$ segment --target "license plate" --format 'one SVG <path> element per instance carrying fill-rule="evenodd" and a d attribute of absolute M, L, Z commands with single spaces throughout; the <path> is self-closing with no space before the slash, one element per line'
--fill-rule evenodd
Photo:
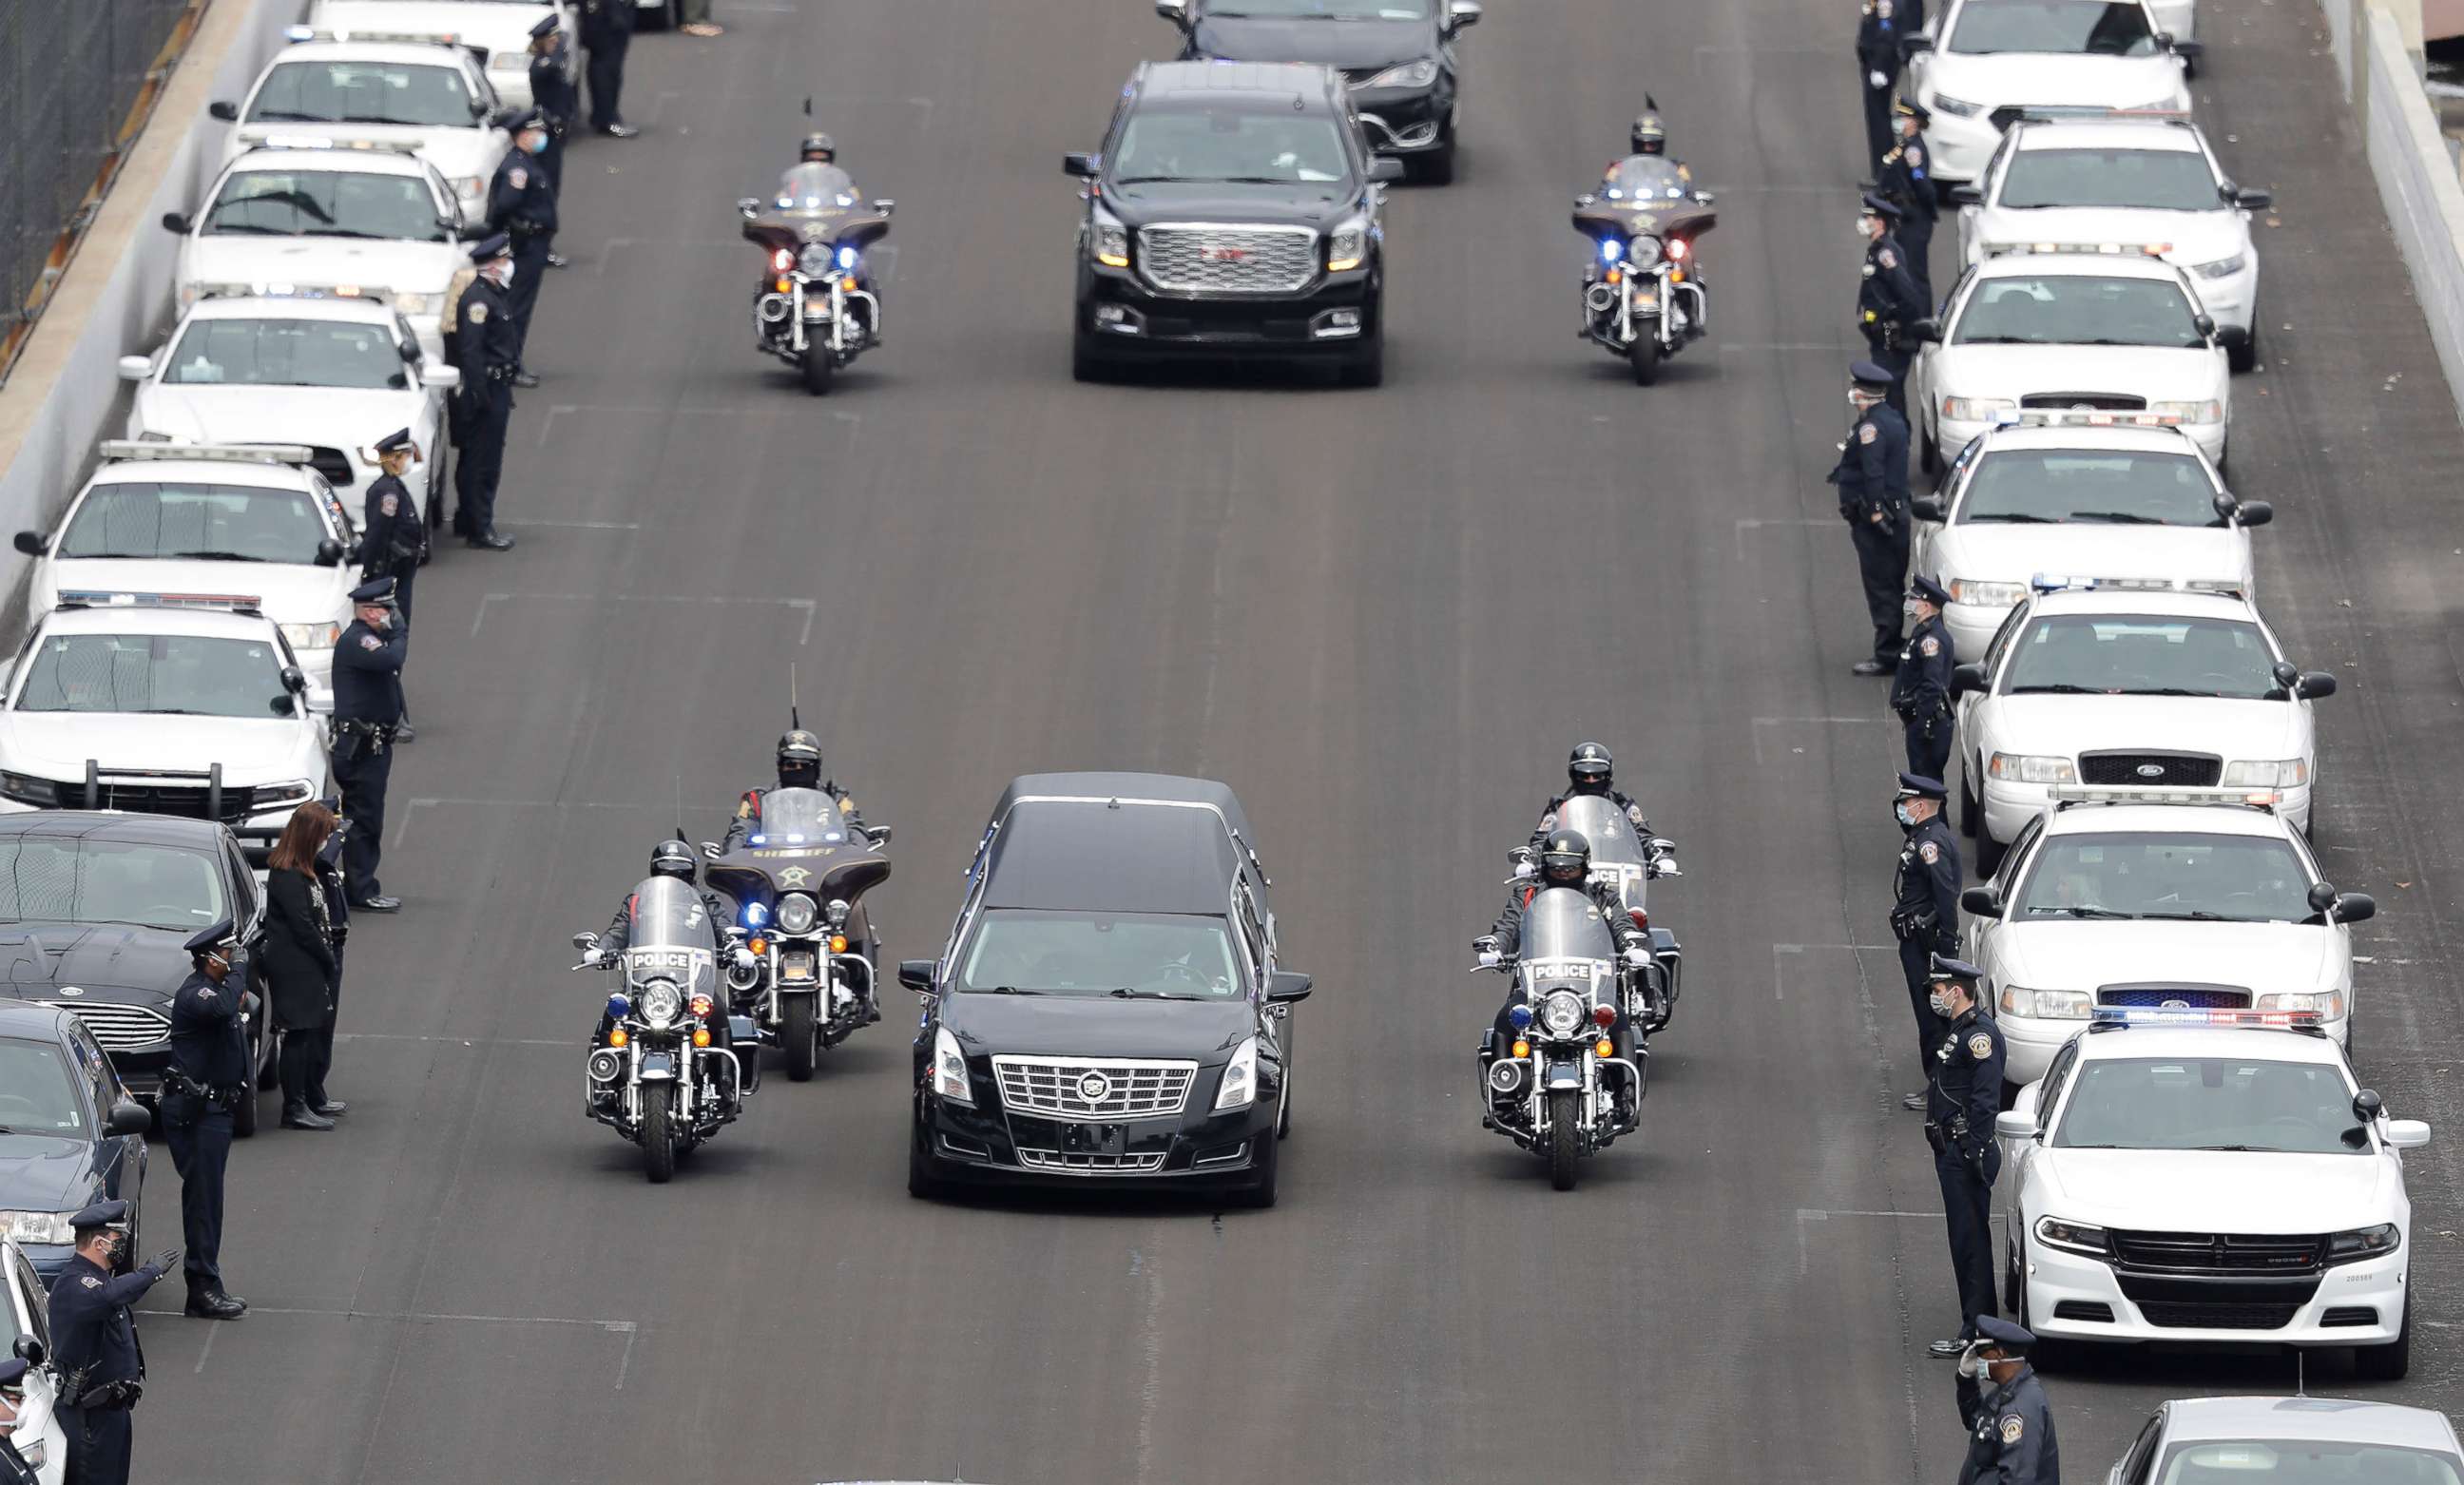
<path fill-rule="evenodd" d="M 1649 294 L 1638 294 L 1633 301 L 1638 309 L 1658 309 L 1659 299 L 1656 293 Z"/>
<path fill-rule="evenodd" d="M 1119 1155 L 1126 1152 L 1126 1127 L 1121 1125 L 1072 1125 L 1065 1132 L 1064 1149 L 1082 1153 Z"/>

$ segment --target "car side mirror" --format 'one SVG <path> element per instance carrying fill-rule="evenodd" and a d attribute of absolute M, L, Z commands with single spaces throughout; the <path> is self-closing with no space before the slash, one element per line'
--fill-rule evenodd
<path fill-rule="evenodd" d="M 1387 184 L 1402 181 L 1407 173 L 1402 161 L 1390 157 L 1380 156 L 1373 159 L 1368 174 L 1371 183 Z"/>
<path fill-rule="evenodd" d="M 2214 331 L 2217 344 L 2228 350 L 2240 350 L 2250 343 L 2250 332 L 2244 327 L 2228 325 L 2219 327 Z"/>
<path fill-rule="evenodd" d="M 2187 62 L 2195 62 L 2204 55 L 2204 43 L 2193 40 L 2176 40 L 2167 35 L 2160 35 L 2159 40 L 2177 57 Z"/>
<path fill-rule="evenodd" d="M 461 386 L 462 376 L 460 368 L 454 366 L 442 365 L 432 367 L 422 366 L 421 381 L 424 386 L 444 390 L 451 390 Z"/>
<path fill-rule="evenodd" d="M 1444 32 L 1450 36 L 1480 22 L 1484 13 L 1483 7 L 1474 0 L 1448 0 Z"/>
<path fill-rule="evenodd" d="M 911 990 L 928 994 L 933 991 L 935 962 L 929 960 L 911 960 L 899 962 L 897 976 L 900 984 Z"/>
<path fill-rule="evenodd" d="M 16 1358 L 25 1362 L 29 1368 L 39 1366 L 48 1357 L 42 1342 L 33 1336 L 19 1335 L 12 1343 L 12 1353 Z"/>
<path fill-rule="evenodd" d="M 151 1125 L 152 1116 L 143 1104 L 129 1099 L 118 1099 L 113 1102 L 106 1117 L 103 1133 L 108 1137 L 139 1136 L 147 1133 Z"/>
<path fill-rule="evenodd" d="M 595 951 L 600 944 L 600 936 L 597 932 L 583 931 L 572 935 L 571 942 L 576 949 L 585 953 Z"/>
<path fill-rule="evenodd" d="M 1938 494 L 1912 497 L 1909 503 L 1912 514 L 1922 521 L 1940 522 L 1947 521 L 1947 501 Z"/>
<path fill-rule="evenodd" d="M 119 358 L 117 365 L 117 373 L 121 380 L 133 382 L 143 382 L 151 374 L 152 365 L 150 359 L 141 355 L 129 355 Z"/>
<path fill-rule="evenodd" d="M 1957 665 L 1953 668 L 1949 688 L 1952 695 L 1956 696 L 1970 692 L 1982 692 L 1988 689 L 1988 679 L 1982 662 L 1969 662 Z"/>
<path fill-rule="evenodd" d="M 1939 344 L 1941 340 L 1941 329 L 1938 321 L 1929 318 L 1915 321 L 1910 328 L 1915 339 L 1921 344 Z"/>
<path fill-rule="evenodd" d="M 1997 1139 L 2021 1142 L 2034 1141 L 2040 1132 L 2035 1115 L 2013 1110 L 1997 1113 L 1994 1121 L 1994 1133 Z"/>
<path fill-rule="evenodd" d="M 2334 901 L 2331 916 L 2334 921 L 2349 924 L 2368 920 L 2376 917 L 2377 905 L 2373 897 L 2361 893 L 2347 893 L 2337 896 Z"/>
<path fill-rule="evenodd" d="M 1092 152 L 1073 152 L 1065 153 L 1064 162 L 1065 173 L 1074 177 L 1092 179 L 1097 175 L 1100 160 L 1099 154 Z"/>
<path fill-rule="evenodd" d="M 1537 855 L 1529 845 L 1518 845 L 1509 849 L 1508 855 L 1509 868 L 1519 871 L 1532 865 Z"/>
<path fill-rule="evenodd" d="M 14 536 L 14 545 L 16 550 L 31 557 L 42 557 L 48 553 L 48 543 L 42 536 L 33 531 L 21 531 Z"/>
<path fill-rule="evenodd" d="M 322 567 L 334 567 L 341 565 L 344 550 L 342 543 L 334 538 L 329 537 L 319 540 L 315 548 L 314 565 Z"/>
<path fill-rule="evenodd" d="M 2243 528 L 2252 528 L 2272 523 L 2273 514 L 2272 503 L 2264 500 L 2240 501 L 2233 516 Z"/>
<path fill-rule="evenodd" d="M 303 692 L 306 688 L 306 679 L 302 671 L 297 666 L 287 666 L 280 668 L 279 676 L 282 684 L 286 690 L 295 694 Z"/>
<path fill-rule="evenodd" d="M 161 225 L 167 231 L 175 234 L 186 235 L 193 230 L 193 224 L 189 217 L 181 213 L 171 212 L 164 215 L 161 219 Z"/>
<path fill-rule="evenodd" d="M 214 100 L 209 104 L 209 117 L 227 122 L 236 122 L 239 117 L 237 104 L 228 100 Z"/>
<path fill-rule="evenodd" d="M 2305 899 L 2310 911 L 2317 914 L 2324 914 L 2334 903 L 2337 897 L 2336 890 L 2330 882 L 2315 883 L 2308 889 Z"/>
<path fill-rule="evenodd" d="M 1954 204 L 1962 206 L 1982 206 L 1984 198 L 1980 188 L 1972 184 L 1962 184 L 1951 187 L 1947 198 Z"/>
<path fill-rule="evenodd" d="M 2430 1142 L 2431 1133 L 2430 1125 L 2426 1121 L 2407 1119 L 2391 1119 L 2387 1121 L 2382 1130 L 2382 1137 L 2389 1146 L 2399 1149 L 2418 1148 Z"/>
<path fill-rule="evenodd" d="M 894 198 L 873 198 L 870 203 L 871 210 L 884 217 L 893 215 L 896 204 Z"/>
<path fill-rule="evenodd" d="M 2338 681 L 2333 674 L 2321 671 L 2302 672 L 2293 688 L 2295 696 L 2303 699 L 2321 699 L 2336 695 Z"/>
<path fill-rule="evenodd" d="M 1271 1004 L 1292 1003 L 1307 998 L 1312 991 L 1312 981 L 1309 975 L 1285 970 L 1277 970 L 1270 975 L 1265 993 L 1265 1000 Z"/>
<path fill-rule="evenodd" d="M 1155 0 L 1155 10 L 1156 14 L 1185 31 L 1191 24 L 1188 10 L 1189 0 Z"/>
<path fill-rule="evenodd" d="M 2366 1123 L 2374 1121 L 2383 1114 L 2384 1104 L 2381 1097 L 2375 1090 L 2364 1089 L 2355 1094 L 2351 1105 L 2355 1117 Z"/>
<path fill-rule="evenodd" d="M 1988 884 L 1965 888 L 1960 897 L 1960 909 L 1979 918 L 1999 919 L 2003 913 L 2003 902 L 1998 891 Z"/>
<path fill-rule="evenodd" d="M 1901 37 L 1899 44 L 1900 52 L 1903 60 L 1909 59 L 1921 54 L 1929 53 L 1935 50 L 1935 41 L 1931 36 L 1919 34 Z"/>

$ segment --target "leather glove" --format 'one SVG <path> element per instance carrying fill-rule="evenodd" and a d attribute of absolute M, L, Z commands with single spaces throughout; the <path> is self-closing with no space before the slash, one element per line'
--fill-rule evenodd
<path fill-rule="evenodd" d="M 176 1248 L 165 1250 L 150 1260 L 146 1266 L 152 1269 L 159 1278 L 178 1271 L 182 1251 Z"/>
<path fill-rule="evenodd" d="M 1494 954 L 1499 951 L 1500 942 L 1496 934 L 1485 934 L 1474 939 L 1472 945 L 1476 951 L 1485 954 Z"/>
<path fill-rule="evenodd" d="M 1868 85 L 1878 90 L 1889 87 L 1889 79 L 1885 74 L 1880 71 L 1869 71 L 1867 78 Z"/>

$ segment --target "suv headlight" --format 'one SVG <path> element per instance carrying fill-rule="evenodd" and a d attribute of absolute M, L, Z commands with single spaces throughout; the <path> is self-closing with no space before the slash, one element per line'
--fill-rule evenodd
<path fill-rule="evenodd" d="M 2314 1012 L 2325 1020 L 2343 1019 L 2344 1015 L 2344 992 L 2340 989 L 2310 992 L 2279 992 L 2264 993 L 2255 997 L 2253 1008 L 2263 1011 Z"/>
<path fill-rule="evenodd" d="M 1246 1108 L 1254 1102 L 1256 1097 L 1258 1042 L 1253 1035 L 1241 1043 L 1225 1065 L 1214 1106 L 1216 1112 Z"/>
<path fill-rule="evenodd" d="M 1329 272 L 1343 272 L 1359 268 L 1365 259 L 1370 234 L 1369 223 L 1363 218 L 1354 218 L 1340 225 L 1329 235 L 1326 266 Z"/>
<path fill-rule="evenodd" d="M 2349 1263 L 2382 1255 L 2395 1251 L 2401 1244 L 2401 1231 L 2394 1224 L 2388 1223 L 2368 1228 L 2331 1233 L 2327 1241 L 2326 1262 L 2330 1265 Z"/>
<path fill-rule="evenodd" d="M 2223 421 L 2223 406 L 2220 398 L 2199 401 L 2177 401 L 2150 402 L 2148 409 L 2149 413 L 2162 417 L 2173 417 L 2189 423 L 2217 423 Z"/>
<path fill-rule="evenodd" d="M 2101 1258 L 2107 1256 L 2109 1247 L 2106 1230 L 2102 1227 L 2047 1216 L 2039 1219 L 2035 1225 L 2035 1235 L 2040 1242 L 2055 1249 Z"/>
<path fill-rule="evenodd" d="M 1093 210 L 1091 242 L 1096 260 L 1106 266 L 1117 268 L 1130 267 L 1130 234 L 1126 226 L 1098 206 Z"/>
<path fill-rule="evenodd" d="M 2090 1012 L 2091 995 L 2087 991 L 2049 989 L 2033 989 L 2015 985 L 2005 985 L 1999 993 L 1998 1002 L 2003 1010 L 2012 1014 L 2042 1019 L 2086 1020 Z"/>
<path fill-rule="evenodd" d="M 2050 755 L 2024 755 L 1996 752 L 1987 765 L 1989 777 L 1999 781 L 2044 785 L 2069 784 L 2076 782 L 2074 765 L 2068 758 Z"/>
<path fill-rule="evenodd" d="M 69 1224 L 74 1213 L 19 1210 L 0 1212 L 0 1228 L 8 1238 L 22 1244 L 67 1245 L 74 1241 Z"/>
<path fill-rule="evenodd" d="M 1941 403 L 1941 415 L 1946 419 L 1968 422 L 1991 422 L 2001 412 L 2016 410 L 2017 404 L 2013 399 L 1986 397 L 1944 396 Z"/>
<path fill-rule="evenodd" d="M 944 1027 L 936 1028 L 929 1084 L 935 1094 L 949 1101 L 973 1106 L 975 1100 L 964 1056 L 954 1035 Z"/>
<path fill-rule="evenodd" d="M 12 801 L 44 809 L 54 808 L 57 803 L 57 787 L 53 781 L 14 772 L 0 772 L 0 795 Z"/>
<path fill-rule="evenodd" d="M 1957 99 L 1949 96 L 1937 93 L 1930 103 L 1930 109 L 1961 118 L 1973 118 L 1981 112 L 1981 105 Z"/>
<path fill-rule="evenodd" d="M 488 180 L 485 176 L 474 175 L 469 177 L 455 178 L 448 182 L 458 198 L 474 198 L 483 195 L 488 187 Z"/>
<path fill-rule="evenodd" d="M 2221 786 L 2227 787 L 2277 788 L 2304 786 L 2307 782 L 2307 765 L 2305 759 L 2294 758 L 2281 760 L 2249 760 L 2227 763 L 2220 777 Z"/>
<path fill-rule="evenodd" d="M 1984 608 L 2012 608 L 2024 600 L 2028 590 L 2026 586 L 2018 583 L 1984 581 L 1952 577 L 1945 582 L 1953 602 Z"/>
<path fill-rule="evenodd" d="M 1437 62 L 1431 58 L 1423 58 L 1390 68 L 1353 85 L 1357 88 L 1415 88 L 1426 86 L 1435 80 L 1438 70 Z"/>
<path fill-rule="evenodd" d="M 2247 263 L 2247 255 L 2238 254 L 2211 262 L 2196 265 L 2194 271 L 2201 277 L 2213 279 L 2229 277 L 2243 270 Z"/>
<path fill-rule="evenodd" d="M 341 623 L 329 621 L 321 623 L 296 623 L 282 624 L 278 627 L 285 639 L 297 650 L 330 650 L 336 646 L 341 627 Z"/>
<path fill-rule="evenodd" d="M 435 299 L 427 294 L 407 293 L 398 293 L 393 298 L 394 307 L 404 316 L 423 316 L 434 312 L 440 307 Z"/>
<path fill-rule="evenodd" d="M 311 780 L 297 779 L 275 785 L 259 787 L 255 792 L 253 806 L 258 809 L 301 804 L 315 797 L 317 793 L 316 786 Z"/>
<path fill-rule="evenodd" d="M 642 991 L 637 1008 L 645 1022 L 653 1029 L 665 1029 L 673 1023 L 682 1008 L 681 994 L 674 982 L 665 979 L 653 979 L 647 983 Z"/>

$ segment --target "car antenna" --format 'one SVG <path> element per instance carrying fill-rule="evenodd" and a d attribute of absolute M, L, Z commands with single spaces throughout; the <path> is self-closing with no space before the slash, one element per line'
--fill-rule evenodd
<path fill-rule="evenodd" d="M 682 824 L 681 794 L 681 770 L 677 769 L 673 776 L 673 810 L 676 823 L 674 839 L 680 842 L 688 839 Z"/>

